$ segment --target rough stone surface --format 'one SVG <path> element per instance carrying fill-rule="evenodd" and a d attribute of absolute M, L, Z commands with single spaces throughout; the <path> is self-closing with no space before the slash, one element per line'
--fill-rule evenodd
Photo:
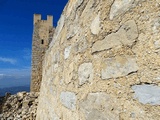
<path fill-rule="evenodd" d="M 143 84 L 145 85 L 138 85 L 132 86 L 132 88 L 135 92 L 134 98 L 139 100 L 141 103 L 146 104 L 156 105 L 160 105 L 160 87 L 153 85 L 147 85 Z"/>
<path fill-rule="evenodd" d="M 160 49 L 160 40 L 158 40 L 154 42 L 155 48 L 156 49 Z"/>
<path fill-rule="evenodd" d="M 98 41 L 94 44 L 92 48 L 92 52 L 102 51 L 103 50 L 107 50 L 118 46 L 122 47 L 123 45 L 128 46 L 126 45 L 130 46 L 135 42 L 137 37 L 138 37 L 138 33 L 137 26 L 134 20 L 130 20 L 128 21 L 122 25 L 122 26 L 118 31 L 118 32 L 110 34 L 111 35 L 106 36 L 104 40 Z"/>
<path fill-rule="evenodd" d="M 87 97 L 87 99 L 80 103 L 81 108 L 80 106 L 82 112 L 85 114 L 85 119 L 88 120 L 109 120 L 107 119 L 114 120 L 119 120 L 118 115 L 118 113 L 116 113 L 116 108 L 115 110 L 111 110 L 112 105 L 115 101 L 115 99 L 111 97 L 107 94 L 102 92 L 103 93 L 99 92 L 96 92 L 98 93 L 89 93 Z M 115 105 L 114 107 L 116 107 Z"/>
<path fill-rule="evenodd" d="M 2 109 L 0 113 L 0 116 L 1 120 L 35 120 L 36 118 L 36 114 L 38 102 L 38 97 L 39 93 L 35 93 L 33 92 L 29 93 L 25 92 L 20 92 L 15 95 L 5 96 L 3 103 Z"/>
<path fill-rule="evenodd" d="M 119 15 L 121 15 L 125 13 L 127 11 L 136 6 L 135 2 L 136 3 L 141 0 L 115 0 L 112 6 L 111 7 L 110 14 L 110 18 L 111 20 L 115 17 Z"/>
<path fill-rule="evenodd" d="M 160 105 L 158 104 L 153 105 L 151 103 L 142 104 L 138 97 L 134 99 L 134 91 L 131 86 L 146 84 L 151 85 L 155 84 L 159 88 L 160 66 L 160 51 L 159 46 L 160 34 L 159 36 L 160 29 L 159 21 L 160 9 L 158 0 L 69 0 L 61 16 L 59 24 L 54 33 L 52 42 L 45 53 L 43 61 L 43 66 L 41 90 L 39 98 L 39 102 L 37 112 L 37 120 L 48 120 L 52 119 L 59 120 L 120 120 L 159 120 L 160 116 Z M 66 52 L 66 60 L 64 51 L 68 46 L 72 46 L 70 52 Z M 149 86 L 146 88 L 152 90 Z M 153 94 L 158 97 L 159 94 Z"/>
<path fill-rule="evenodd" d="M 100 30 L 100 15 L 98 14 L 93 21 L 92 20 L 91 27 L 90 28 L 92 33 L 94 34 L 98 34 Z"/>
<path fill-rule="evenodd" d="M 84 52 L 85 52 L 86 48 L 87 50 L 88 44 L 88 43 L 85 37 L 86 36 L 82 36 L 79 41 L 75 44 L 75 48 L 76 52 L 81 52 L 79 53 Z"/>
<path fill-rule="evenodd" d="M 75 93 L 71 92 L 62 92 L 60 96 L 60 99 L 63 105 L 68 108 L 72 110 L 75 110 L 76 108 L 76 97 Z"/>
<path fill-rule="evenodd" d="M 88 81 L 91 82 L 93 79 L 93 68 L 92 63 L 84 63 L 80 65 L 78 71 L 79 81 L 79 85 L 81 85 Z"/>
<path fill-rule="evenodd" d="M 102 70 L 101 74 L 102 72 L 102 79 L 107 79 L 120 77 L 128 75 L 129 73 L 136 72 L 138 70 L 138 66 L 134 57 L 126 56 L 117 56 L 113 58 L 109 58 L 104 61 Z"/>
<path fill-rule="evenodd" d="M 71 46 L 69 46 L 65 48 L 64 53 L 64 58 L 67 59 L 69 57 L 71 49 Z"/>

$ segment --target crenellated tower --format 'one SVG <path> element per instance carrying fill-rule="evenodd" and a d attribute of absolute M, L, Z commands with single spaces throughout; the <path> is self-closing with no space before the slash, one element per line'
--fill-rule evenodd
<path fill-rule="evenodd" d="M 34 14 L 34 20 L 33 24 L 34 26 L 32 42 L 32 66 L 31 83 L 30 90 L 34 92 L 38 92 L 40 89 L 40 87 L 42 79 L 42 63 L 45 52 L 46 51 L 48 47 L 50 42 L 51 42 L 54 32 L 55 28 L 53 26 L 53 16 L 47 15 L 47 20 L 41 20 L 41 15 L 39 14 Z"/>

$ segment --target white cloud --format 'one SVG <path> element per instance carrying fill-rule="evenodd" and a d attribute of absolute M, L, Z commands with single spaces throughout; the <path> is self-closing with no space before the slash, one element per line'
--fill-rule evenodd
<path fill-rule="evenodd" d="M 0 69 L 0 88 L 15 86 L 29 85 L 30 83 L 31 68 L 29 67 L 23 67 L 25 68 L 17 69 Z"/>
<path fill-rule="evenodd" d="M 15 64 L 17 61 L 14 59 L 10 58 L 0 57 L 0 62 L 7 62 L 11 64 Z"/>
<path fill-rule="evenodd" d="M 26 68 L 17 69 L 19 68 L 13 69 L 0 69 L 0 73 L 2 76 L 2 74 L 6 76 L 6 75 L 9 76 L 18 76 L 16 77 L 25 76 L 30 76 L 31 72 L 31 68 L 29 67 L 24 67 Z"/>

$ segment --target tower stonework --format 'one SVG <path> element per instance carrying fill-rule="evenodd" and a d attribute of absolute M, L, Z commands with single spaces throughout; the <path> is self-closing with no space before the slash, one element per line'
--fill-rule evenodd
<path fill-rule="evenodd" d="M 48 47 L 50 42 L 51 42 L 54 31 L 53 22 L 53 16 L 47 16 L 47 20 L 41 20 L 41 15 L 39 14 L 34 14 L 34 20 L 33 25 L 34 23 L 34 28 L 32 42 L 32 68 L 31 83 L 30 90 L 34 92 L 38 92 L 40 89 L 41 82 L 42 78 L 42 63 L 44 54 Z"/>

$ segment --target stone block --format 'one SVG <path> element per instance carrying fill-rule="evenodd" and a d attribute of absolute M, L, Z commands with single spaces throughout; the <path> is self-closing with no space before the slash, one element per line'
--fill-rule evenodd
<path fill-rule="evenodd" d="M 71 49 L 71 46 L 69 46 L 65 48 L 64 53 L 64 59 L 67 59 L 69 57 Z"/>
<path fill-rule="evenodd" d="M 81 85 L 87 82 L 88 80 L 90 83 L 93 79 L 93 68 L 92 63 L 84 63 L 80 65 L 78 70 L 79 84 L 80 85 Z"/>
<path fill-rule="evenodd" d="M 98 34 L 100 30 L 100 14 L 98 14 L 94 19 L 91 24 L 90 28 L 92 33 L 94 34 Z"/>
<path fill-rule="evenodd" d="M 92 49 L 92 53 L 99 51 L 107 50 L 115 47 L 124 45 L 126 46 L 130 46 L 135 42 L 137 37 L 138 37 L 138 33 L 137 26 L 134 20 L 130 20 L 126 22 L 121 26 L 121 28 L 115 33 L 113 33 L 105 37 L 103 40 L 95 42 L 93 45 Z"/>
<path fill-rule="evenodd" d="M 136 85 L 132 86 L 132 90 L 133 89 L 135 93 L 134 97 L 136 100 L 137 98 L 139 102 L 143 104 L 159 105 L 160 105 L 160 87 L 152 84 L 148 85 L 144 84 L 142 85 Z"/>
<path fill-rule="evenodd" d="M 115 0 L 111 7 L 110 14 L 110 20 L 113 20 L 114 17 L 118 16 L 123 14 L 132 8 L 136 6 L 135 1 L 135 0 Z M 140 0 L 136 0 L 136 2 L 137 4 L 137 1 L 141 1 Z"/>
<path fill-rule="evenodd" d="M 82 102 L 80 102 L 80 109 L 83 114 L 84 114 L 85 118 L 85 120 L 119 120 L 119 119 L 118 112 L 117 114 L 114 110 L 112 111 L 111 112 L 112 106 L 117 107 L 114 105 L 115 99 L 108 95 L 108 94 L 101 92 L 97 92 L 95 93 L 89 93 L 86 99 Z"/>
<path fill-rule="evenodd" d="M 75 110 L 76 108 L 76 101 L 77 99 L 75 93 L 71 92 L 61 92 L 60 96 L 60 100 L 62 104 L 66 107 L 71 110 Z"/>
<path fill-rule="evenodd" d="M 85 37 L 86 36 L 81 36 L 80 40 L 76 43 L 75 44 L 74 48 L 76 52 L 83 53 L 81 52 L 85 52 L 85 50 L 86 50 L 88 46 L 88 42 Z"/>
<path fill-rule="evenodd" d="M 103 67 L 101 73 L 102 79 L 105 79 L 116 78 L 128 75 L 129 73 L 136 72 L 138 70 L 138 66 L 134 57 L 130 56 L 118 56 L 111 58 L 107 58 L 103 63 Z"/>

